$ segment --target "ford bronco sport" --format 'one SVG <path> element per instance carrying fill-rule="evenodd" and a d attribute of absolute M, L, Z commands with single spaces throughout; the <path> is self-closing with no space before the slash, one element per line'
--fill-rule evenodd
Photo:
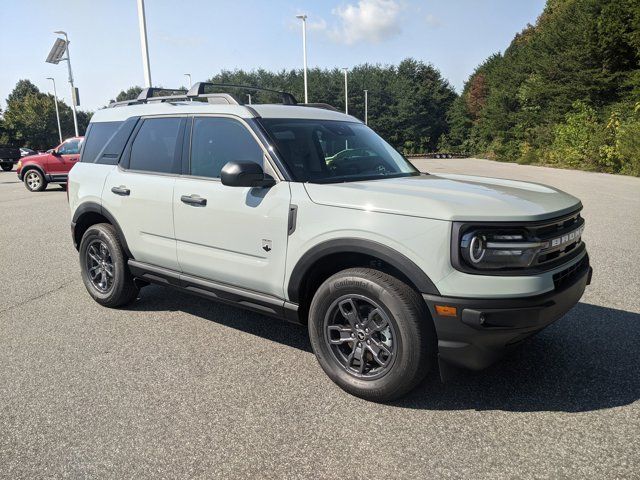
<path fill-rule="evenodd" d="M 119 307 L 135 300 L 140 288 L 153 282 L 307 325 L 313 350 L 325 373 L 344 390 L 372 401 L 387 401 L 404 395 L 419 383 L 431 367 L 449 365 L 480 370 L 495 361 L 503 350 L 522 341 L 561 317 L 578 302 L 592 275 L 582 236 L 584 226 L 579 199 L 548 186 L 517 181 L 461 175 L 422 174 L 363 122 L 323 105 L 297 105 L 291 95 L 282 93 L 283 104 L 240 104 L 227 94 L 203 93 L 208 84 L 199 83 L 186 94 L 155 97 L 154 88 L 143 91 L 138 100 L 113 105 L 93 115 L 79 161 L 69 173 L 72 240 L 79 252 L 82 279 L 90 295 L 103 306 Z"/>

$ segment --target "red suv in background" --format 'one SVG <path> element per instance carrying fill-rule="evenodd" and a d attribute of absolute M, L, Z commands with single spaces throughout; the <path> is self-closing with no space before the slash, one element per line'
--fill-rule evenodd
<path fill-rule="evenodd" d="M 74 137 L 66 140 L 57 147 L 42 154 L 25 157 L 18 162 L 17 169 L 18 178 L 23 181 L 27 189 L 32 192 L 44 190 L 48 183 L 53 183 L 66 184 L 69 171 L 79 159 L 80 151 L 84 137 Z"/>

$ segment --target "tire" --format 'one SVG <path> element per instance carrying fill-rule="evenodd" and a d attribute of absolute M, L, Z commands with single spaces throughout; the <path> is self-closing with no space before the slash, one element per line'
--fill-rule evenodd
<path fill-rule="evenodd" d="M 0 166 L 1 167 L 3 171 L 11 171 L 13 168 L 13 163 L 2 163 Z"/>
<path fill-rule="evenodd" d="M 127 260 L 113 225 L 102 223 L 89 227 L 83 236 L 80 244 L 79 253 L 81 276 L 87 290 L 96 302 L 104 306 L 113 308 L 125 305 L 135 300 L 139 290 L 135 285 L 127 264 Z M 102 249 L 102 245 L 106 249 L 106 253 Z"/>
<path fill-rule="evenodd" d="M 436 349 L 436 336 L 434 326 L 424 302 L 417 292 L 399 279 L 377 270 L 366 268 L 352 268 L 340 272 L 327 279 L 317 290 L 310 306 L 308 327 L 312 348 L 323 370 L 337 385 L 350 394 L 375 402 L 387 402 L 401 397 L 418 385 L 428 373 L 434 361 Z M 359 354 L 357 347 L 358 342 L 362 347 Z M 351 314 L 354 310 L 359 313 L 355 316 Z"/>
<path fill-rule="evenodd" d="M 32 168 L 27 171 L 24 175 L 24 182 L 25 186 L 28 190 L 32 192 L 37 192 L 42 191 L 47 187 L 47 183 L 44 177 L 40 171 Z"/>

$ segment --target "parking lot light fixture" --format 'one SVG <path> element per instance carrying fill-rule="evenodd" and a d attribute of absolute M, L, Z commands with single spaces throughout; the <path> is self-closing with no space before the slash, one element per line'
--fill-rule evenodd
<path fill-rule="evenodd" d="M 365 101 L 364 108 L 365 106 L 364 113 L 364 117 L 365 125 L 368 125 L 368 91 L 366 88 L 364 91 L 364 103 Z"/>
<path fill-rule="evenodd" d="M 348 67 L 343 67 L 344 75 L 344 83 L 345 103 L 345 114 L 348 114 Z"/>
<path fill-rule="evenodd" d="M 56 114 L 57 122 L 59 137 L 60 145 L 62 142 L 62 136 L 60 119 L 59 112 L 57 97 L 57 92 L 56 88 L 55 79 L 51 77 L 47 77 L 47 79 L 52 81 L 53 85 L 54 94 L 54 98 Z"/>
<path fill-rule="evenodd" d="M 302 32 L 303 54 L 303 68 L 304 90 L 304 95 L 305 103 L 308 103 L 308 93 L 307 70 L 307 62 L 306 39 L 306 26 L 307 14 L 301 14 L 295 16 L 302 21 Z"/>
<path fill-rule="evenodd" d="M 137 0 L 139 27 L 140 38 L 144 72 L 145 84 L 145 88 L 151 88 L 152 86 L 149 57 L 147 36 L 146 19 L 144 0 Z"/>
<path fill-rule="evenodd" d="M 70 60 L 69 41 L 67 33 L 64 31 L 56 31 L 52 33 L 59 35 L 63 35 L 65 40 L 66 48 L 66 58 L 62 58 L 59 60 L 66 60 L 68 67 L 69 82 L 71 87 L 71 103 L 73 115 L 75 135 L 76 137 L 79 136 L 79 133 L 77 117 L 77 107 L 76 109 L 77 97 L 76 88 L 75 90 L 71 65 Z"/>

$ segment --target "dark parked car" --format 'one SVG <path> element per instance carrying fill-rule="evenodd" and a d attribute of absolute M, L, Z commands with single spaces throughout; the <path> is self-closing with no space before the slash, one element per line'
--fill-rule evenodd
<path fill-rule="evenodd" d="M 20 150 L 21 156 L 24 157 L 38 154 L 39 152 L 36 151 L 26 147 L 21 147 Z"/>
<path fill-rule="evenodd" d="M 21 152 L 19 148 L 7 145 L 0 145 L 0 166 L 4 171 L 8 171 L 12 170 L 14 164 L 18 162 L 21 157 Z"/>

